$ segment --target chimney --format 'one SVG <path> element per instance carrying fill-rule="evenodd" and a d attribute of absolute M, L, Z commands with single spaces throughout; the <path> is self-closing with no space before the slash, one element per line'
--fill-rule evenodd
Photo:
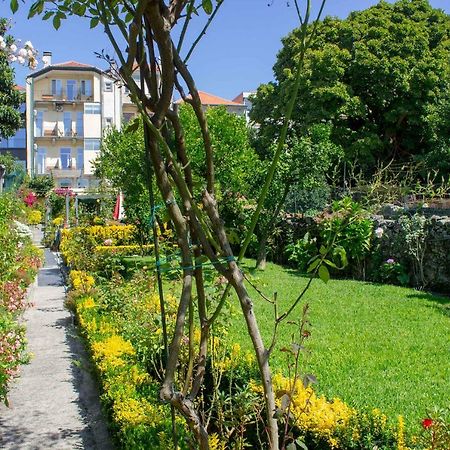
<path fill-rule="evenodd" d="M 51 65 L 52 63 L 52 52 L 48 51 L 44 51 L 43 54 L 42 60 L 44 64 L 44 67 L 47 67 Z"/>

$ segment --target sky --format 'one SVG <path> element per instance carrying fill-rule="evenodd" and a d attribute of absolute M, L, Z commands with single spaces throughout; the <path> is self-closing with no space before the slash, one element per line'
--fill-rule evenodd
<path fill-rule="evenodd" d="M 262 83 L 267 83 L 273 79 L 272 70 L 278 52 L 281 48 L 281 38 L 289 33 L 298 23 L 292 0 L 225 0 L 207 34 L 198 46 L 190 61 L 190 68 L 199 89 L 231 100 L 241 92 L 254 90 Z M 63 22 L 58 32 L 53 29 L 51 22 L 45 22 L 39 17 L 27 20 L 27 7 L 33 3 L 28 0 L 22 2 L 18 13 L 12 15 L 9 9 L 9 0 L 0 0 L 0 16 L 12 19 L 11 35 L 24 42 L 30 40 L 41 55 L 43 51 L 52 51 L 54 63 L 72 60 L 106 69 L 106 64 L 95 56 L 95 52 L 114 53 L 101 27 L 91 30 L 87 19 L 73 17 Z M 328 0 L 323 14 L 345 18 L 351 11 L 364 9 L 377 3 L 377 0 Z M 29 69 L 15 65 L 17 83 L 23 85 Z M 450 12 L 450 0 L 430 0 L 431 6 Z M 192 39 L 203 24 L 197 19 L 192 34 L 187 36 Z M 312 0 L 313 4 L 318 6 L 319 0 Z"/>

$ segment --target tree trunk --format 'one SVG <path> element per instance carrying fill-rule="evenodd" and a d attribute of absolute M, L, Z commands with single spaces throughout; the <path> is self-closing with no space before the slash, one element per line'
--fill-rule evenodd
<path fill-rule="evenodd" d="M 266 244 L 267 242 L 267 236 L 263 236 L 260 241 L 257 256 L 256 265 L 256 269 L 261 270 L 265 270 L 266 266 L 267 248 Z"/>

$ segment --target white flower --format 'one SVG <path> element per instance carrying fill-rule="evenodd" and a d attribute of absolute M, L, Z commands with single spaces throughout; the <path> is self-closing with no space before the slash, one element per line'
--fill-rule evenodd
<path fill-rule="evenodd" d="M 17 62 L 21 64 L 24 64 L 25 62 L 25 58 L 21 56 L 18 56 L 17 58 Z"/>
<path fill-rule="evenodd" d="M 35 53 L 34 50 L 29 49 L 27 52 L 28 57 L 30 58 L 34 57 Z"/>
<path fill-rule="evenodd" d="M 28 54 L 28 52 L 25 48 L 21 48 L 18 53 L 18 57 L 19 56 L 23 58 L 27 58 Z"/>
<path fill-rule="evenodd" d="M 375 230 L 375 234 L 378 239 L 381 239 L 384 233 L 384 229 L 380 227 L 379 227 Z"/>
<path fill-rule="evenodd" d="M 10 51 L 14 53 L 15 52 L 17 51 L 17 46 L 15 44 L 11 44 L 10 47 Z"/>
<path fill-rule="evenodd" d="M 5 49 L 6 47 L 6 42 L 4 41 L 0 41 L 0 49 Z"/>
<path fill-rule="evenodd" d="M 7 56 L 9 57 L 8 58 L 9 62 L 15 62 L 17 59 L 15 55 L 11 54 Z"/>
<path fill-rule="evenodd" d="M 4 42 L 4 37 L 0 35 L 0 42 Z"/>
<path fill-rule="evenodd" d="M 32 43 L 30 42 L 32 41 L 26 41 L 24 45 L 25 48 L 33 49 L 34 48 Z"/>

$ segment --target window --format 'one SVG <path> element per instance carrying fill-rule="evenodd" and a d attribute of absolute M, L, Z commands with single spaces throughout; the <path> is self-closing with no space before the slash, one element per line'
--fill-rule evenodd
<path fill-rule="evenodd" d="M 72 116 L 70 112 L 64 112 L 63 120 L 64 124 L 64 132 L 65 136 L 71 136 L 72 134 Z"/>
<path fill-rule="evenodd" d="M 52 95 L 55 96 L 62 96 L 62 80 L 58 79 L 57 79 L 51 81 L 52 85 Z"/>
<path fill-rule="evenodd" d="M 100 139 L 85 139 L 85 144 L 84 149 L 87 150 L 100 150 Z"/>
<path fill-rule="evenodd" d="M 61 165 L 61 169 L 69 169 L 71 166 L 71 149 L 69 148 L 61 148 L 60 151 L 60 157 Z"/>
<path fill-rule="evenodd" d="M 130 120 L 134 118 L 135 114 L 136 113 L 124 113 L 123 116 L 123 120 L 124 124 L 127 124 Z"/>
<path fill-rule="evenodd" d="M 76 125 L 76 131 L 78 136 L 83 136 L 84 132 L 84 128 L 83 117 L 84 117 L 83 112 L 77 112 Z"/>
<path fill-rule="evenodd" d="M 112 92 L 113 90 L 113 82 L 108 80 L 105 80 L 104 83 L 104 91 L 107 92 Z"/>
<path fill-rule="evenodd" d="M 78 188 L 87 188 L 89 184 L 89 183 L 88 179 L 84 178 L 80 178 L 76 181 L 78 181 Z"/>
<path fill-rule="evenodd" d="M 68 188 L 72 187 L 72 181 L 69 179 L 61 179 L 59 183 L 61 188 Z"/>
<path fill-rule="evenodd" d="M 127 96 L 130 92 L 127 86 L 124 86 L 124 92 Z"/>
<path fill-rule="evenodd" d="M 100 104 L 92 103 L 86 103 L 84 107 L 85 114 L 101 114 L 101 106 Z"/>
<path fill-rule="evenodd" d="M 67 80 L 67 100 L 75 100 L 77 97 L 77 84 L 76 80 Z"/>
<path fill-rule="evenodd" d="M 1 140 L 0 141 L 0 148 L 7 149 L 25 148 L 26 146 L 26 132 L 25 128 L 22 128 L 17 131 L 15 135 L 9 138 L 5 138 Z"/>
<path fill-rule="evenodd" d="M 42 111 L 38 111 L 36 115 L 35 124 L 35 135 L 36 137 L 40 137 L 43 136 L 43 113 Z"/>
<path fill-rule="evenodd" d="M 91 80 L 82 80 L 81 83 L 81 94 L 85 96 L 92 96 L 92 84 Z"/>
<path fill-rule="evenodd" d="M 84 169 L 84 150 L 83 148 L 79 148 L 77 149 L 76 168 L 80 170 Z"/>
<path fill-rule="evenodd" d="M 42 148 L 39 148 L 37 152 L 36 159 L 36 168 L 37 174 L 45 174 L 46 154 L 46 149 Z"/>

